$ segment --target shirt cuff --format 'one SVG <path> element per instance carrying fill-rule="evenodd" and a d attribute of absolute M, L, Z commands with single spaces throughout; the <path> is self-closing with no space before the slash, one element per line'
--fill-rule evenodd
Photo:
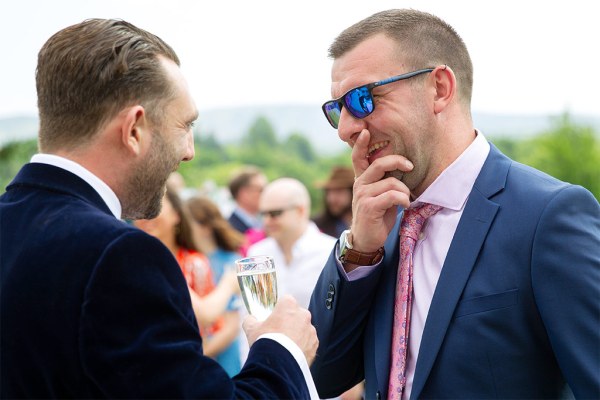
<path fill-rule="evenodd" d="M 300 367 L 304 376 L 309 392 L 311 400 L 318 400 L 319 398 L 308 364 L 303 352 L 296 343 L 283 333 L 267 333 L 259 336 L 257 340 L 264 338 L 274 340 L 280 344 L 290 352 Z"/>
<path fill-rule="evenodd" d="M 339 260 L 339 240 L 335 247 L 335 260 L 337 264 L 338 270 L 343 277 L 348 281 L 354 281 L 369 275 L 369 274 L 373 272 L 376 267 L 380 265 L 383 259 L 378 262 L 377 264 L 368 266 L 359 266 L 350 272 L 346 272 L 342 264 Z"/>

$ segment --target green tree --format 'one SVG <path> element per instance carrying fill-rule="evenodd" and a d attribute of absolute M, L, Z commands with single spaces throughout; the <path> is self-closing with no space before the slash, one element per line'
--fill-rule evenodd
<path fill-rule="evenodd" d="M 317 157 L 313 148 L 311 144 L 307 138 L 302 134 L 298 132 L 294 132 L 286 140 L 283 145 L 284 148 L 292 153 L 296 154 L 303 160 L 307 162 L 312 162 L 316 161 Z"/>
<path fill-rule="evenodd" d="M 273 149 L 279 146 L 279 144 L 273 127 L 266 117 L 260 116 L 255 120 L 242 140 L 242 144 L 248 147 L 254 148 L 259 147 L 265 147 Z"/>
<path fill-rule="evenodd" d="M 490 141 L 501 151 L 506 155 L 511 158 L 516 160 L 518 157 L 517 153 L 519 145 L 519 141 L 511 138 L 504 137 L 500 138 L 490 138 Z"/>
<path fill-rule="evenodd" d="M 230 161 L 226 149 L 218 142 L 213 133 L 202 135 L 195 135 L 195 152 L 201 156 L 194 159 L 198 160 L 199 164 L 205 166 Z"/>
<path fill-rule="evenodd" d="M 518 161 L 541 170 L 561 180 L 571 183 L 580 185 L 591 191 L 597 199 L 600 199 L 600 139 L 591 127 L 574 125 L 569 115 L 564 113 L 555 123 L 553 128 L 519 144 L 518 149 Z"/>
<path fill-rule="evenodd" d="M 13 142 L 9 143 L 0 148 L 0 180 L 1 188 L 0 193 L 4 192 L 6 187 L 24 164 L 28 162 L 37 151 L 37 139 L 30 139 L 32 140 Z"/>

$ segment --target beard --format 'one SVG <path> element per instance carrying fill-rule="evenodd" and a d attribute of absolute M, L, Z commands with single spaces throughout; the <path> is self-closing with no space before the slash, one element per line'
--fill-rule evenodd
<path fill-rule="evenodd" d="M 147 157 L 135 165 L 126 186 L 127 197 L 123 203 L 123 218 L 132 219 L 151 219 L 156 217 L 160 212 L 162 205 L 162 200 L 166 190 L 166 183 L 170 174 L 177 169 L 180 161 L 173 146 L 166 141 L 160 132 L 153 131 L 152 136 L 153 140 Z"/>
<path fill-rule="evenodd" d="M 340 219 L 352 211 L 352 206 L 351 204 L 342 208 L 338 208 L 332 209 L 331 207 L 327 206 L 326 207 L 326 214 L 330 217 L 337 219 Z"/>

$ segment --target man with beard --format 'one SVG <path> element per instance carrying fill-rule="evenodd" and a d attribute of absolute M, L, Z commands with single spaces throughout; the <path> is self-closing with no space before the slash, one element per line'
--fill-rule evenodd
<path fill-rule="evenodd" d="M 159 213 L 168 175 L 194 155 L 192 126 L 198 115 L 174 51 L 159 38 L 124 21 L 91 19 L 58 32 L 48 40 L 39 53 L 36 77 L 40 121 L 39 152 L 24 166 L 0 198 L 1 300 L 1 354 L 0 377 L 2 398 L 305 398 L 316 395 L 308 367 L 314 356 L 318 341 L 308 312 L 290 298 L 282 299 L 266 322 L 247 317 L 244 328 L 252 345 L 246 364 L 240 374 L 231 379 L 215 361 L 203 355 L 202 344 L 185 280 L 173 255 L 157 239 L 120 220 L 153 218 Z"/>
<path fill-rule="evenodd" d="M 323 195 L 324 209 L 322 213 L 314 217 L 313 220 L 322 232 L 337 238 L 345 230 L 350 226 L 352 219 L 352 201 L 353 195 L 354 173 L 351 167 L 337 166 L 333 168 L 329 177 L 326 182 L 319 182 L 316 187 L 323 189 Z"/>

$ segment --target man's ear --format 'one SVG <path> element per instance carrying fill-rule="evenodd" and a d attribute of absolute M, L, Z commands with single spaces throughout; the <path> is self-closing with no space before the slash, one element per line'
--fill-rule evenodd
<path fill-rule="evenodd" d="M 456 78 L 451 68 L 446 65 L 441 66 L 437 66 L 431 74 L 434 80 L 436 90 L 436 94 L 434 98 L 434 110 L 435 114 L 438 114 L 446 108 L 456 94 Z"/>
<path fill-rule="evenodd" d="M 147 139 L 150 132 L 150 125 L 144 108 L 140 105 L 136 105 L 125 111 L 125 115 L 122 121 L 120 129 L 121 135 L 121 139 L 127 150 L 137 155 L 141 154 L 143 142 L 149 139 Z"/>
<path fill-rule="evenodd" d="M 300 213 L 302 215 L 310 216 L 309 214 L 310 210 L 304 205 L 299 205 Z"/>

